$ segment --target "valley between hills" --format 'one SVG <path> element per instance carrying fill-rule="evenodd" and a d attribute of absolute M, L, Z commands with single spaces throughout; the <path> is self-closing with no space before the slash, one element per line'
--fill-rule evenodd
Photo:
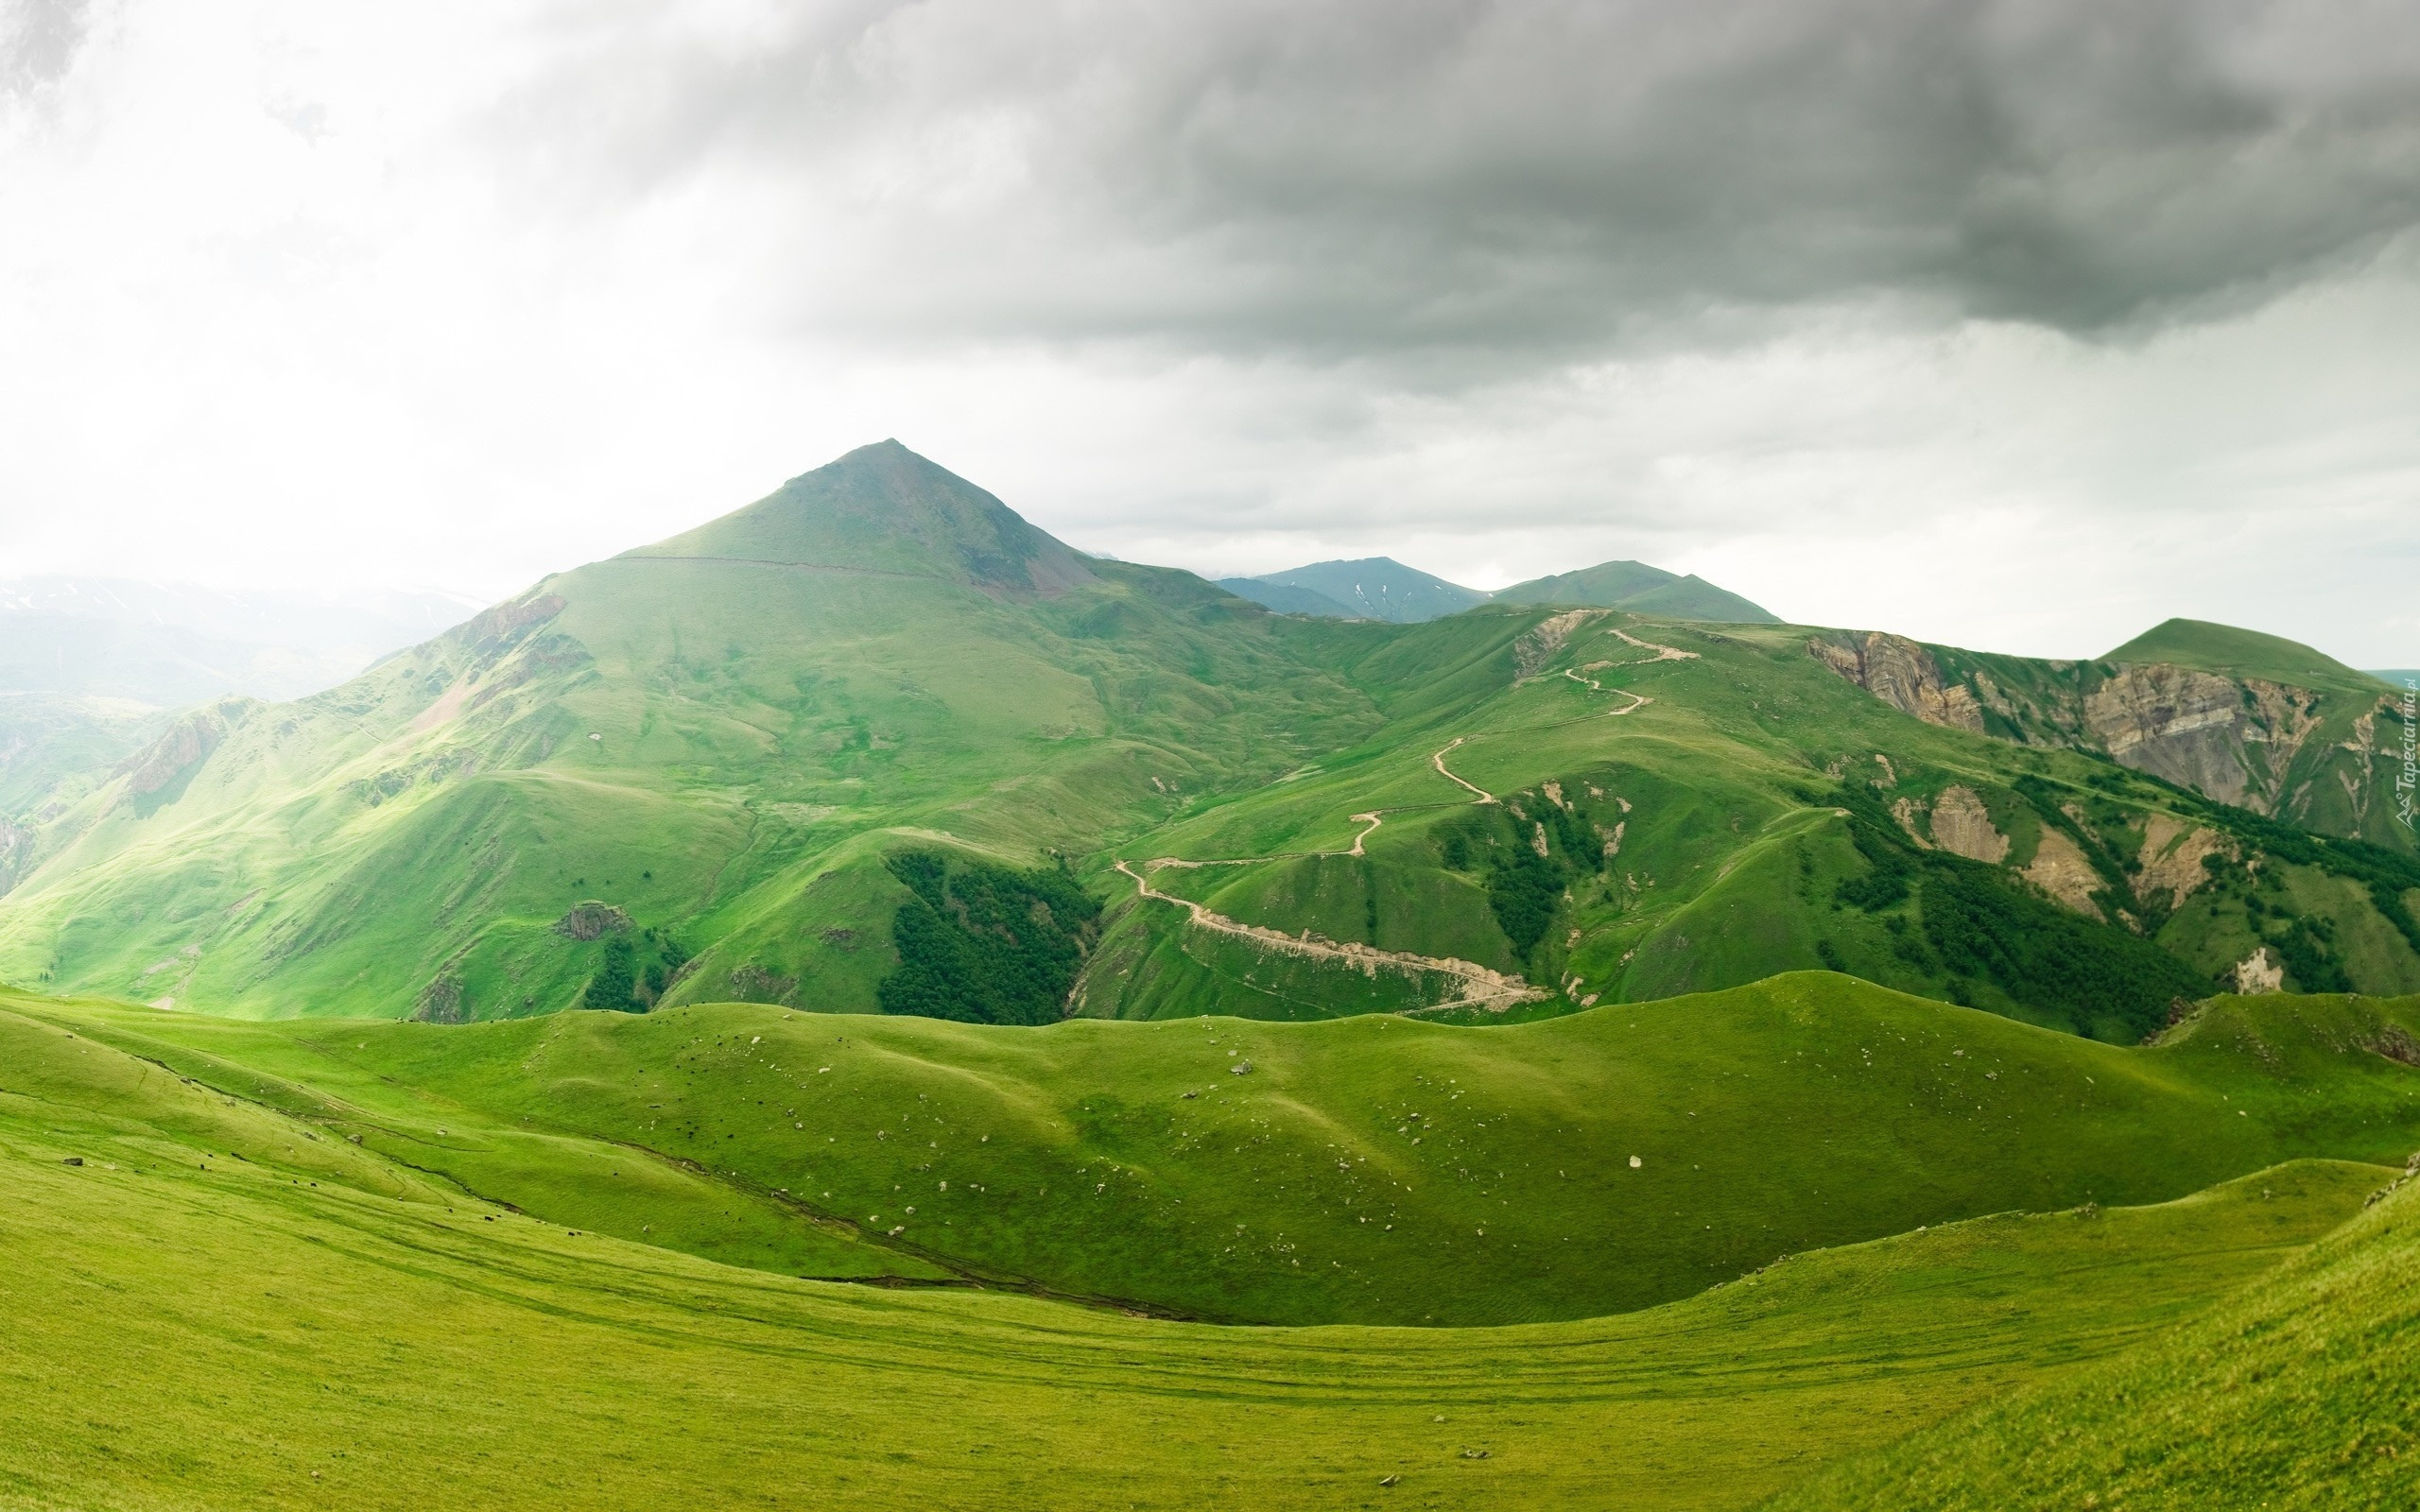
<path fill-rule="evenodd" d="M 0 1506 L 472 1505 L 2008 1507 L 2407 1504 L 2420 1482 L 2405 1405 L 2419 1360 L 2420 853 L 2396 813 L 2398 690 L 2256 630 L 2173 620 L 2092 662 L 2044 662 L 1784 622 L 1704 581 L 1616 562 L 1484 596 L 1381 560 L 1221 584 L 1072 551 L 966 480 L 886 441 L 680 537 L 562 573 L 322 694 L 153 710 L 60 690 L 9 694 L 0 815 L 1 1348 Z"/>

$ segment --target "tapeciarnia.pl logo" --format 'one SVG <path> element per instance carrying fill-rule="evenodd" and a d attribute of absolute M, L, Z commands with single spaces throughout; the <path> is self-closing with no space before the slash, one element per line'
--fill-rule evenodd
<path fill-rule="evenodd" d="M 2399 711 L 2402 724 L 2400 766 L 2394 782 L 2396 819 L 2408 829 L 2413 828 L 2415 787 L 2420 787 L 2420 679 L 2407 677 Z"/>

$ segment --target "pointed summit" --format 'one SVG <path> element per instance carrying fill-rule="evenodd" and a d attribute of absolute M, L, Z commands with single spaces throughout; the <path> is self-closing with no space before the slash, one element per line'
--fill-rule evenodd
<path fill-rule="evenodd" d="M 1617 560 L 1569 573 L 1534 579 L 1495 593 L 1493 601 L 1520 605 L 1559 604 L 1612 607 L 1640 613 L 1675 618 L 1734 623 L 1778 624 L 1778 618 L 1759 606 L 1692 575 L 1681 576 L 1636 560 Z"/>
<path fill-rule="evenodd" d="M 992 494 L 890 439 L 857 450 L 786 483 L 772 495 L 702 526 L 625 555 L 632 558 L 681 558 L 735 560 L 941 578 L 996 592 L 1055 593 L 1094 579 L 1078 553 L 1029 524 Z"/>

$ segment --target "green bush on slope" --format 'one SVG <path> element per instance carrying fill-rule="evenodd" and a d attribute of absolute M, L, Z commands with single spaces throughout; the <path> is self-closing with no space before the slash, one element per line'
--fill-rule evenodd
<path fill-rule="evenodd" d="M 933 850 L 897 852 L 887 865 L 910 892 L 894 918 L 893 936 L 901 964 L 877 987 L 877 999 L 885 1013 L 975 1022 L 1032 1025 L 1058 1021 L 1102 910 L 1063 866 L 1021 872 L 976 859 L 951 860 Z"/>

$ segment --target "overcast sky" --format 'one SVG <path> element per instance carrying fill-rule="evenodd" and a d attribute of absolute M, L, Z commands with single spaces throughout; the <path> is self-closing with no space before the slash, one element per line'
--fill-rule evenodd
<path fill-rule="evenodd" d="M 62 571 L 244 583 L 353 580 L 502 595 L 544 574 L 686 528 L 864 441 L 896 436 L 1080 547 L 1223 576 L 1377 553 L 1480 587 L 1622 557 L 1703 574 L 1790 617 L 2031 654 L 2088 655 L 2180 612 L 2291 634 L 2362 665 L 2420 665 L 2420 15 L 2404 0 L 1637 3 L 1456 0 L 981 0 L 763 5 L 755 0 L 0 0 L 0 576 Z"/>

